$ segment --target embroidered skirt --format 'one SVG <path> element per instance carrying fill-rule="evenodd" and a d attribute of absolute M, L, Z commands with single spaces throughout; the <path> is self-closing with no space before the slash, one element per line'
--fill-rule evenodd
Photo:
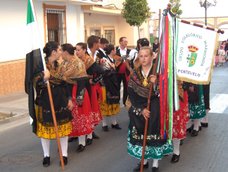
<path fill-rule="evenodd" d="M 205 117 L 206 113 L 205 105 L 204 101 L 203 90 L 203 88 L 201 84 L 199 87 L 199 102 L 197 103 L 189 103 L 189 107 L 190 119 L 200 119 L 204 117 Z"/>
<path fill-rule="evenodd" d="M 101 114 L 104 116 L 110 116 L 118 114 L 120 111 L 120 104 L 108 104 L 106 100 L 106 91 L 105 87 L 102 87 L 102 96 L 103 98 L 101 103 L 100 104 Z"/>
<path fill-rule="evenodd" d="M 37 120 L 37 128 L 36 133 L 37 137 L 48 139 L 56 139 L 56 134 L 54 126 L 46 125 L 42 124 L 39 120 Z M 72 129 L 72 125 L 70 121 L 59 125 L 58 126 L 58 133 L 59 137 L 63 137 L 67 136 L 71 133 Z M 37 119 L 39 119 L 42 117 L 42 111 L 38 109 L 42 107 L 36 106 L 36 111 Z"/>
<path fill-rule="evenodd" d="M 82 105 L 80 106 L 77 105 L 75 96 L 77 91 L 77 87 L 75 84 L 73 87 L 72 96 L 73 94 L 72 99 L 74 106 L 72 110 L 73 119 L 72 122 L 72 131 L 70 134 L 70 136 L 77 136 L 86 135 L 92 133 L 93 129 L 92 123 L 91 120 L 91 116 L 92 114 L 90 101 L 87 89 L 84 94 L 84 99 Z"/>
<path fill-rule="evenodd" d="M 173 117 L 173 138 L 182 139 L 186 137 L 186 126 L 189 119 L 188 104 L 188 97 L 187 92 L 184 92 L 184 100 L 182 101 L 180 101 L 180 108 L 179 110 L 174 112 Z"/>

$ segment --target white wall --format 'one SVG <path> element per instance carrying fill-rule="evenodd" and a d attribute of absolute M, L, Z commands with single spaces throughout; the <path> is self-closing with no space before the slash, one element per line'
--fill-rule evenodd
<path fill-rule="evenodd" d="M 73 44 L 71 45 L 76 45 L 77 41 L 78 42 L 84 41 L 84 15 L 82 11 L 80 6 L 71 5 L 67 5 L 66 11 L 66 15 L 67 33 L 67 42 Z"/>
<path fill-rule="evenodd" d="M 21 59 L 25 59 L 26 54 L 28 50 L 26 49 L 28 43 L 27 38 L 26 28 L 27 12 L 27 0 L 9 0 L 5 1 L 1 1 L 0 12 L 0 41 L 0 63 L 3 62 Z M 74 45 L 80 41 L 84 41 L 84 15 L 79 6 L 74 5 L 66 3 L 62 3 L 46 2 L 46 4 L 59 5 L 66 5 L 66 13 L 67 35 L 67 42 Z M 41 47 L 43 47 L 45 43 L 44 42 L 44 27 L 43 4 L 44 0 L 34 0 L 34 6 L 36 14 L 39 29 L 40 33 L 40 38 L 42 43 Z"/>
<path fill-rule="evenodd" d="M 1 2 L 0 11 L 0 42 L 0 62 L 13 60 L 20 59 L 25 57 L 25 51 L 24 47 L 25 41 L 24 43 L 25 37 L 26 18 L 27 6 L 27 1 L 25 0 L 17 1 L 19 0 L 6 0 L 8 1 L 3 1 Z"/>

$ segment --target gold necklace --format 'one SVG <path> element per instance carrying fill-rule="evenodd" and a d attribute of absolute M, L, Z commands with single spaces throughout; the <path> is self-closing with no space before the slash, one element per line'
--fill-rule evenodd
<path fill-rule="evenodd" d="M 150 71 L 149 69 L 147 73 L 148 74 L 144 74 L 143 70 L 142 69 L 142 74 L 144 78 L 142 83 L 144 87 L 145 85 L 145 87 L 148 86 L 149 82 L 148 84 L 148 78 L 147 78 Z"/>
<path fill-rule="evenodd" d="M 148 79 L 146 78 L 144 78 L 143 82 L 143 86 L 145 86 L 145 88 L 148 84 Z"/>

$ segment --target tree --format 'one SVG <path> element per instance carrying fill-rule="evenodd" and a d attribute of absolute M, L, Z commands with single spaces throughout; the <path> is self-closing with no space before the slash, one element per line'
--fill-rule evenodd
<path fill-rule="evenodd" d="M 131 26 L 137 26 L 138 28 L 138 34 L 140 38 L 139 28 L 142 24 L 144 22 L 151 16 L 150 8 L 148 6 L 147 0 L 125 0 L 124 4 L 123 2 L 122 16 L 125 18 L 127 23 Z"/>
<path fill-rule="evenodd" d="M 170 0 L 169 4 L 168 5 L 170 9 L 170 10 L 176 17 L 180 17 L 181 13 L 182 15 L 182 10 L 180 8 L 181 4 L 180 3 L 181 0 Z"/>

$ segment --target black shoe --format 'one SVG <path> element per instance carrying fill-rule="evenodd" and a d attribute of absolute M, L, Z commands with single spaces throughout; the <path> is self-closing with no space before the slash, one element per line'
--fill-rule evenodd
<path fill-rule="evenodd" d="M 68 140 L 68 142 L 72 142 L 77 140 L 79 138 L 77 137 L 70 137 Z"/>
<path fill-rule="evenodd" d="M 201 126 L 207 128 L 208 127 L 208 123 L 202 123 L 201 121 Z"/>
<path fill-rule="evenodd" d="M 87 139 L 86 142 L 87 147 L 88 146 L 92 144 L 93 139 Z"/>
<path fill-rule="evenodd" d="M 115 124 L 114 126 L 112 123 L 111 127 L 118 130 L 123 129 L 118 125 L 120 124 Z"/>
<path fill-rule="evenodd" d="M 133 172 L 136 172 L 140 171 L 141 163 L 137 164 L 137 165 L 133 170 Z M 143 169 L 147 169 L 149 167 L 149 163 L 148 162 L 142 166 L 145 168 Z"/>
<path fill-rule="evenodd" d="M 203 130 L 202 129 L 201 125 L 200 127 L 199 125 L 199 131 Z"/>
<path fill-rule="evenodd" d="M 81 144 L 79 144 L 77 150 L 75 151 L 80 152 L 84 151 L 85 148 L 86 147 Z"/>
<path fill-rule="evenodd" d="M 44 157 L 43 160 L 43 166 L 46 167 L 50 166 L 50 157 Z"/>
<path fill-rule="evenodd" d="M 191 136 L 193 137 L 197 136 L 199 131 L 193 130 L 192 129 Z"/>
<path fill-rule="evenodd" d="M 106 131 L 110 131 L 109 130 L 108 126 L 102 126 L 103 131 L 108 132 Z"/>
<path fill-rule="evenodd" d="M 96 132 L 93 132 L 92 135 L 93 139 L 99 139 L 100 137 L 99 136 L 94 133 Z"/>
<path fill-rule="evenodd" d="M 185 131 L 187 131 L 187 132 L 191 133 L 193 129 L 193 125 Z"/>
<path fill-rule="evenodd" d="M 180 155 L 173 154 L 173 155 L 171 159 L 171 163 L 177 163 L 179 161 Z"/>
<path fill-rule="evenodd" d="M 156 167 L 152 167 L 152 172 L 158 172 L 158 169 L 160 168 Z"/>
<path fill-rule="evenodd" d="M 64 165 L 67 165 L 68 163 L 68 158 L 65 156 L 63 156 L 63 161 Z M 61 160 L 60 162 L 60 167 L 61 165 Z"/>
<path fill-rule="evenodd" d="M 69 164 L 68 163 L 68 158 L 64 156 L 63 157 L 64 166 L 65 165 Z"/>

